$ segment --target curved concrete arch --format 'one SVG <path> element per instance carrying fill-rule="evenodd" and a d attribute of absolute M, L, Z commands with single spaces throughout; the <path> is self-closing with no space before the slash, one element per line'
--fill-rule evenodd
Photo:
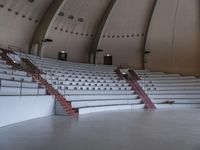
<path fill-rule="evenodd" d="M 99 22 L 96 30 L 94 39 L 91 47 L 91 51 L 89 55 L 89 62 L 90 60 L 91 55 L 93 55 L 93 64 L 95 64 L 96 60 L 96 53 L 99 41 L 103 30 L 105 26 L 105 24 L 109 16 L 109 15 L 113 8 L 117 0 L 111 0 L 106 9 L 104 13 L 101 18 L 100 22 Z"/>
<path fill-rule="evenodd" d="M 39 56 L 41 56 L 42 52 L 42 46 L 43 46 L 45 37 L 48 32 L 49 27 L 51 27 L 51 23 L 54 21 L 55 15 L 57 15 L 59 11 L 59 9 L 61 9 L 65 2 L 65 0 L 54 0 L 49 7 L 43 16 L 39 24 L 36 29 L 32 39 L 31 43 L 29 47 L 29 53 L 31 53 L 31 50 L 35 43 L 36 44 L 38 45 L 38 49 L 37 54 Z"/>

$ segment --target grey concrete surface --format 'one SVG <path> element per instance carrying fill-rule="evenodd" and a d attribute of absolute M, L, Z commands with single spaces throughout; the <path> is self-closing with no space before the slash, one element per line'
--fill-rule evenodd
<path fill-rule="evenodd" d="M 64 116 L 55 116 L 28 121 L 1 128 L 0 129 L 0 150 L 200 150 L 200 110 L 176 110 L 154 111 L 142 111 L 136 111 L 117 112 L 95 113 L 81 116 L 75 119 L 68 119 Z"/>

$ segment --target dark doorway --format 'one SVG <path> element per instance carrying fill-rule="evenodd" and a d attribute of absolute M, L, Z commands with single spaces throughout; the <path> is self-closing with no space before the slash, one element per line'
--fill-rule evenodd
<path fill-rule="evenodd" d="M 67 54 L 68 56 L 67 52 L 64 51 L 60 51 L 58 54 L 58 60 L 67 61 Z"/>
<path fill-rule="evenodd" d="M 112 65 L 112 56 L 111 55 L 108 55 L 104 56 L 104 65 Z"/>

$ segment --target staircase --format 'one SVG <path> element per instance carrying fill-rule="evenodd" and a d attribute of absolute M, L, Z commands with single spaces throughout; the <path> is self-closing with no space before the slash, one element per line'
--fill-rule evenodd
<path fill-rule="evenodd" d="M 46 87 L 48 94 L 53 95 L 54 95 L 56 100 L 58 101 L 65 111 L 69 116 L 73 116 L 77 115 L 78 110 L 73 109 L 70 102 L 67 101 L 64 96 L 59 93 L 58 90 L 54 89 L 51 84 L 49 84 L 46 80 L 42 78 L 40 74 L 36 73 L 33 73 L 32 75 L 34 80 L 40 83 Z"/>
<path fill-rule="evenodd" d="M 142 88 L 137 82 L 137 80 L 141 80 L 140 79 L 134 71 L 135 70 L 129 70 L 129 73 L 131 77 L 131 79 L 129 79 L 123 76 L 123 75 L 120 70 L 120 68 L 118 68 L 115 72 L 117 73 L 120 79 L 125 79 L 136 93 L 145 105 L 145 108 L 150 109 L 156 109 L 156 108 L 152 101 L 151 100 Z"/>
<path fill-rule="evenodd" d="M 52 85 L 47 82 L 40 74 L 42 71 L 39 69 L 28 59 L 23 58 L 23 61 L 32 68 L 33 72 L 29 73 L 32 75 L 33 79 L 46 87 L 48 94 L 53 95 L 54 95 L 56 100 L 58 101 L 65 111 L 67 115 L 72 116 L 76 116 L 78 114 L 78 110 L 73 108 L 72 109 L 71 102 L 68 101 L 58 90 L 54 89 Z"/>
<path fill-rule="evenodd" d="M 20 67 L 20 65 L 13 62 L 11 58 L 9 58 L 7 54 L 10 53 L 12 53 L 12 51 L 7 50 L 0 48 L 0 49 L 2 52 L 1 54 L 0 52 L 0 56 L 1 56 L 3 60 L 5 60 L 7 64 L 12 66 L 14 70 L 15 69 L 19 69 Z"/>

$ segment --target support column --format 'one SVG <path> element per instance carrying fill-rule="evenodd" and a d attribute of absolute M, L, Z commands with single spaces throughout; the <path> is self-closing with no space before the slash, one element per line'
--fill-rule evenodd
<path fill-rule="evenodd" d="M 89 63 L 91 60 L 90 61 L 92 54 L 93 56 L 93 62 L 91 63 L 95 64 L 96 60 L 95 62 L 96 58 L 96 53 L 99 41 L 103 30 L 107 20 L 117 0 L 111 0 L 106 9 L 106 10 L 103 15 L 97 27 L 94 39 L 92 43 L 90 55 L 89 53 Z"/>
<path fill-rule="evenodd" d="M 53 0 L 53 2 L 52 2 L 47 10 L 41 19 L 38 25 L 32 38 L 32 40 L 29 46 L 29 55 L 31 52 L 31 50 L 34 44 L 38 44 L 38 50 L 37 54 L 39 55 L 41 54 L 42 44 L 43 46 L 43 41 L 50 25 L 54 18 L 57 14 L 60 9 L 63 5 L 65 1 L 63 0 Z"/>
<path fill-rule="evenodd" d="M 144 65 L 143 63 L 143 68 L 146 69 L 146 65 L 147 61 L 146 63 L 147 55 L 150 54 L 150 51 L 146 49 L 147 36 L 148 34 L 151 22 L 154 12 L 156 5 L 158 0 L 154 0 L 154 2 L 153 2 L 151 11 L 150 11 L 147 23 L 145 31 L 144 42 L 143 52 L 144 58 L 143 56 L 143 61 Z"/>

